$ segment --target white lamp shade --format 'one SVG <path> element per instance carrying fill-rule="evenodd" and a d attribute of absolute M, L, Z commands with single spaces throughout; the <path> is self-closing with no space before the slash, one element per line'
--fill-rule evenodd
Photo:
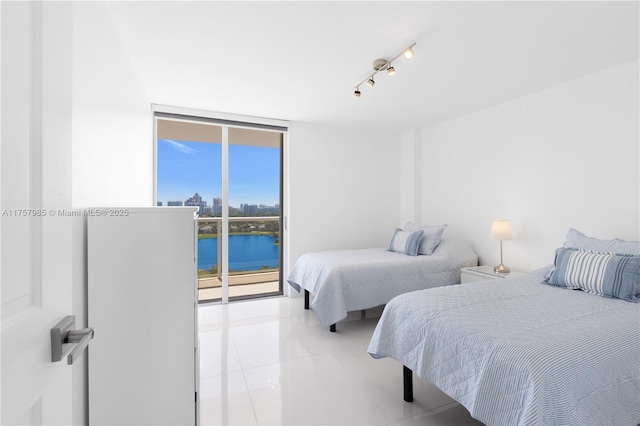
<path fill-rule="evenodd" d="M 490 238 L 498 240 L 512 240 L 512 234 L 508 220 L 504 219 L 497 219 L 492 222 L 490 233 Z"/>

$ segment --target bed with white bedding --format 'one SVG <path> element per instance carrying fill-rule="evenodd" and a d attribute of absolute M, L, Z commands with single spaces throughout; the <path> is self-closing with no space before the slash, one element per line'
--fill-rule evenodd
<path fill-rule="evenodd" d="M 489 425 L 636 425 L 640 423 L 640 304 L 541 283 L 549 271 L 550 266 L 521 277 L 477 282 L 458 286 L 441 287 L 398 296 L 388 303 L 371 339 L 368 351 L 375 358 L 390 357 L 404 365 L 405 400 L 412 401 L 411 370 L 424 380 L 431 382 L 466 408 L 473 417 Z"/>
<path fill-rule="evenodd" d="M 477 256 L 467 242 L 450 239 L 442 239 L 431 255 L 410 256 L 383 248 L 327 251 L 305 254 L 298 259 L 287 278 L 288 283 L 298 291 L 304 290 L 308 309 L 309 292 L 313 297 L 311 307 L 317 315 L 321 324 L 335 332 L 335 324 L 346 317 L 348 312 L 368 309 L 386 304 L 394 297 L 406 292 L 460 283 L 460 268 L 477 265 Z"/>

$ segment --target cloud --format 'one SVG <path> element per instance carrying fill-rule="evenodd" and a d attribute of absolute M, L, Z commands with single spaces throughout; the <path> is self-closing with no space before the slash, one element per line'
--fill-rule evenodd
<path fill-rule="evenodd" d="M 171 148 L 172 147 L 175 150 L 182 153 L 187 154 L 193 154 L 198 152 L 198 151 L 194 149 L 183 143 L 168 139 L 163 139 L 163 141 L 167 142 Z"/>

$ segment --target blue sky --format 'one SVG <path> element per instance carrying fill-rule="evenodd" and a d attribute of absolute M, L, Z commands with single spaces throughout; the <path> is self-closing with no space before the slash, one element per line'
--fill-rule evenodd
<path fill-rule="evenodd" d="M 221 197 L 221 144 L 158 139 L 158 201 L 162 201 L 164 206 L 169 201 L 184 201 L 198 192 L 211 207 L 214 197 Z M 239 145 L 229 145 L 229 205 L 238 208 L 241 203 L 274 205 L 279 203 L 279 180 L 280 150 L 276 148 Z"/>

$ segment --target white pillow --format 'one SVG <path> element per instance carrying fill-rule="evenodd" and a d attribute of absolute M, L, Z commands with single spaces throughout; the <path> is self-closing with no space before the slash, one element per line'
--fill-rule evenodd
<path fill-rule="evenodd" d="M 439 244 L 443 233 L 445 229 L 448 225 L 430 226 L 420 226 L 408 221 L 404 228 L 405 231 L 414 232 L 412 231 L 422 230 L 424 231 L 418 252 L 418 254 L 425 255 L 431 255 Z"/>
<path fill-rule="evenodd" d="M 570 228 L 567 234 L 566 240 L 564 244 L 564 248 L 572 248 L 588 250 L 598 253 L 612 253 L 630 255 L 640 255 L 640 242 L 636 241 L 627 241 L 619 239 L 607 240 L 602 240 L 588 236 L 572 228 Z"/>

